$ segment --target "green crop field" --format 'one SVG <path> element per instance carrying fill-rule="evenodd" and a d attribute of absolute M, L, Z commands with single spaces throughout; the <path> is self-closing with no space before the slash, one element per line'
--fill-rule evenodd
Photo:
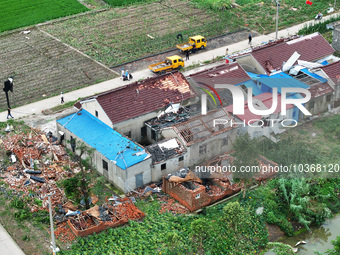
<path fill-rule="evenodd" d="M 0 1 L 0 32 L 31 25 L 43 22 L 57 18 L 66 16 L 86 11 L 88 9 L 76 0 L 9 0 L 4 1 Z"/>

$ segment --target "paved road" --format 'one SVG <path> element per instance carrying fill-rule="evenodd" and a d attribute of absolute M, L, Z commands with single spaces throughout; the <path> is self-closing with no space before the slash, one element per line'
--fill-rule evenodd
<path fill-rule="evenodd" d="M 248 38 L 245 38 L 245 40 L 229 45 L 224 46 L 210 51 L 207 49 L 196 54 L 190 56 L 190 60 L 185 62 L 187 67 L 196 63 L 202 63 L 205 61 L 210 60 L 217 56 L 223 56 L 227 47 L 230 54 L 242 51 L 249 49 Z M 99 83 L 95 85 L 84 88 L 64 94 L 65 101 L 72 101 L 76 100 L 80 97 L 85 97 L 102 92 L 128 84 L 129 82 L 123 81 L 119 78 L 114 79 Z M 37 102 L 13 109 L 12 110 L 12 115 L 16 118 L 34 114 L 40 116 L 43 110 L 51 108 L 60 104 L 60 95 Z M 0 224 L 0 255 L 19 255 L 24 254 L 13 240 L 3 228 Z M 312 24 L 316 21 L 314 20 L 278 31 L 278 38 L 285 37 L 296 34 L 303 27 L 308 24 Z M 270 34 L 257 36 L 252 39 L 252 45 L 255 46 L 276 38 L 276 32 Z M 141 79 L 153 76 L 153 74 L 147 69 L 133 73 L 134 78 L 131 82 Z M 0 113 L 0 121 L 5 121 L 7 116 L 7 111 Z M 185 74 L 196 72 L 207 67 L 206 65 L 187 72 Z M 338 15 L 337 13 L 323 18 L 325 20 Z"/>
<path fill-rule="evenodd" d="M 25 254 L 20 248 L 17 244 L 2 226 L 0 223 L 0 254 L 3 255 L 25 255 Z"/>

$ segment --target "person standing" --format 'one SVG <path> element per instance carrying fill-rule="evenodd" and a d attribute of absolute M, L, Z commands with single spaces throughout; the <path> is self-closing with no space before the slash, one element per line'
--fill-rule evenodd
<path fill-rule="evenodd" d="M 250 44 L 248 45 L 251 45 L 252 39 L 252 37 L 250 33 L 248 37 L 249 41 L 248 43 Z"/>
<path fill-rule="evenodd" d="M 64 102 L 64 99 L 63 92 L 61 92 L 61 97 L 60 95 L 61 100 L 61 104 L 65 103 Z"/>
<path fill-rule="evenodd" d="M 186 52 L 185 50 L 186 60 L 189 60 L 189 51 L 187 49 Z"/>
<path fill-rule="evenodd" d="M 123 79 L 124 81 L 125 72 L 123 67 L 121 70 L 121 79 Z"/>
<path fill-rule="evenodd" d="M 228 53 L 229 49 L 227 47 L 226 49 L 226 56 L 228 56 Z"/>
<path fill-rule="evenodd" d="M 197 44 L 193 43 L 193 47 L 192 52 L 195 53 L 196 51 L 196 45 Z"/>
<path fill-rule="evenodd" d="M 7 112 L 8 110 L 7 119 L 9 119 L 9 117 L 14 118 L 11 114 L 11 109 L 9 106 L 8 108 Z"/>
<path fill-rule="evenodd" d="M 127 71 L 126 69 L 125 76 L 126 80 L 130 80 L 129 75 L 128 69 Z"/>

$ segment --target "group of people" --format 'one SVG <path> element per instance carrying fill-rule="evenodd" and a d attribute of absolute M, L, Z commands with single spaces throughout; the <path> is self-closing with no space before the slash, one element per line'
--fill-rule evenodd
<path fill-rule="evenodd" d="M 130 80 L 133 78 L 132 74 L 127 71 L 129 70 L 124 71 L 124 68 L 122 68 L 121 73 L 121 79 L 122 77 L 123 81 Z"/>

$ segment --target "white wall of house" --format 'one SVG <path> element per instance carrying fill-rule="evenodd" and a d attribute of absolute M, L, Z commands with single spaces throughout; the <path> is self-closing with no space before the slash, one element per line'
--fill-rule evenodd
<path fill-rule="evenodd" d="M 188 157 L 187 153 L 182 153 L 175 157 L 165 160 L 153 165 L 152 168 L 152 181 L 157 182 L 161 180 L 163 176 L 165 176 L 169 174 L 177 171 L 181 168 L 185 167 L 186 166 L 185 161 L 187 161 Z M 163 170 L 161 169 L 164 168 Z"/>
<path fill-rule="evenodd" d="M 237 135 L 237 128 L 233 128 L 223 133 L 210 137 L 209 137 L 204 140 L 195 143 L 190 145 L 187 149 L 187 153 L 189 154 L 187 166 L 194 167 L 199 164 L 209 159 L 226 152 L 231 150 Z"/>
<path fill-rule="evenodd" d="M 139 142 L 142 140 L 141 133 L 141 128 L 146 125 L 144 125 L 144 122 L 156 117 L 162 111 L 154 111 L 138 117 L 121 122 L 113 125 L 113 128 L 118 132 L 125 135 L 126 136 L 128 136 L 128 134 L 131 134 L 130 138 L 134 139 L 135 141 Z"/>
<path fill-rule="evenodd" d="M 112 127 L 112 123 L 105 112 L 102 108 L 100 104 L 98 103 L 96 99 L 92 99 L 94 100 L 83 101 L 82 106 L 82 108 L 89 112 L 91 114 L 96 117 L 107 125 L 111 127 Z M 96 110 L 98 114 L 98 118 L 96 115 Z"/>

